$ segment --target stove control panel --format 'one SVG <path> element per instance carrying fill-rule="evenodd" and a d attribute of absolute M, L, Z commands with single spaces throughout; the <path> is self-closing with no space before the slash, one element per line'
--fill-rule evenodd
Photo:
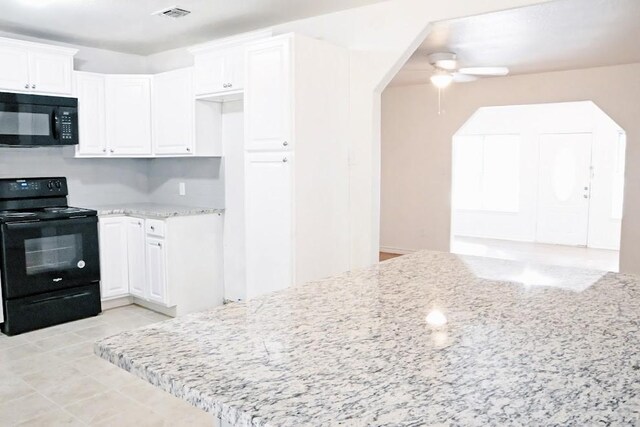
<path fill-rule="evenodd" d="M 5 199 L 19 199 L 28 198 L 49 197 L 54 196 L 59 197 L 68 195 L 67 182 L 65 177 L 52 177 L 50 178 L 35 178 L 13 179 L 0 179 L 0 200 Z"/>

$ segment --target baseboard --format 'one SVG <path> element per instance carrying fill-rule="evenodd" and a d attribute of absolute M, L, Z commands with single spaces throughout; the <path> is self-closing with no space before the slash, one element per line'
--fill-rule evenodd
<path fill-rule="evenodd" d="M 133 296 L 133 303 L 135 304 L 171 317 L 176 317 L 176 306 L 168 307 L 158 304 L 142 299 Z"/>
<path fill-rule="evenodd" d="M 101 301 L 101 307 L 103 311 L 119 307 L 130 305 L 133 303 L 133 298 L 130 296 L 123 296 L 125 297 L 120 297 Z"/>
<path fill-rule="evenodd" d="M 416 252 L 416 250 L 404 249 L 397 248 L 384 246 L 380 246 L 379 251 L 382 252 L 394 254 L 399 254 L 404 255 Z"/>

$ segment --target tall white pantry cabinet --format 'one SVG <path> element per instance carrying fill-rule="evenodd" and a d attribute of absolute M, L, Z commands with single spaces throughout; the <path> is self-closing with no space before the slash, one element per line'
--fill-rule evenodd
<path fill-rule="evenodd" d="M 349 270 L 349 164 L 348 160 L 349 58 L 346 49 L 300 35 L 288 34 L 248 44 L 245 50 L 245 196 L 246 297 L 250 299 L 261 294 L 329 276 Z"/>

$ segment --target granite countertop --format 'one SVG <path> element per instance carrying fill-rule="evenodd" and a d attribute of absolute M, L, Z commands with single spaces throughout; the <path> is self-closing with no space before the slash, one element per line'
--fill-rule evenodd
<path fill-rule="evenodd" d="M 347 425 L 351 426 L 416 425 L 632 425 L 640 422 L 640 284 L 636 276 L 557 267 L 544 267 L 516 262 L 424 251 L 390 260 L 370 268 L 274 293 L 243 303 L 235 303 L 103 339 L 95 345 L 96 354 L 233 425 L 258 426 Z"/>
<path fill-rule="evenodd" d="M 98 206 L 94 206 L 93 209 L 97 210 L 99 215 L 132 215 L 155 218 L 167 218 L 177 216 L 181 216 L 223 213 L 225 209 L 217 208 L 195 207 L 150 203 L 135 203 L 133 204 L 110 205 Z"/>

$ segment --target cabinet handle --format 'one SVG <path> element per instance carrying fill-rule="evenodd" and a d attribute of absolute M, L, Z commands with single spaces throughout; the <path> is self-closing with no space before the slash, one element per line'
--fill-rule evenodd
<path fill-rule="evenodd" d="M 288 162 L 288 158 L 284 157 L 282 161 L 285 163 Z"/>
<path fill-rule="evenodd" d="M 288 146 L 288 142 L 286 141 L 285 141 L 283 142 L 283 146 L 286 146 L 284 147 Z"/>
<path fill-rule="evenodd" d="M 34 89 L 36 88 L 36 85 L 34 84 L 32 84 L 31 88 Z"/>

